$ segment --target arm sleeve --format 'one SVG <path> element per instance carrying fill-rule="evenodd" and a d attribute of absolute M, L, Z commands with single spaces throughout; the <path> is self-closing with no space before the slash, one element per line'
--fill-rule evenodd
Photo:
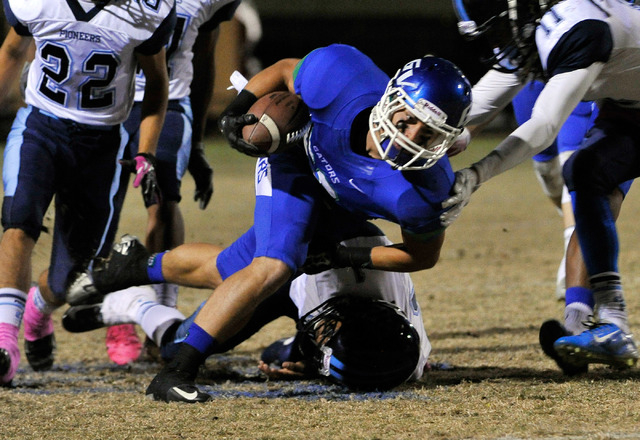
<path fill-rule="evenodd" d="M 491 68 L 473 87 L 472 92 L 472 104 L 467 125 L 477 125 L 485 122 L 492 118 L 495 114 L 506 106 L 517 94 L 522 89 L 523 85 L 515 74 L 500 72 Z"/>
<path fill-rule="evenodd" d="M 586 92 L 602 70 L 603 63 L 595 63 L 587 68 L 561 74 L 551 78 L 542 91 L 534 106 L 531 118 L 519 127 L 493 150 L 490 154 L 473 165 L 479 176 L 479 183 L 483 183 L 493 177 L 517 165 L 541 151 L 552 143 L 565 121 L 576 106 L 583 98 Z"/>

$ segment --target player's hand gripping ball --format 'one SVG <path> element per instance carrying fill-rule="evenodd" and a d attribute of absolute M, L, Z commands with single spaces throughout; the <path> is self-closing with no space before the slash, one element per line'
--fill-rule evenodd
<path fill-rule="evenodd" d="M 254 103 L 247 113 L 255 115 L 258 119 L 257 123 L 244 126 L 242 130 L 243 140 L 255 146 L 266 155 L 283 152 L 295 145 L 300 145 L 304 136 L 310 127 L 310 115 L 307 107 L 297 95 L 289 92 L 279 91 L 264 96 Z"/>

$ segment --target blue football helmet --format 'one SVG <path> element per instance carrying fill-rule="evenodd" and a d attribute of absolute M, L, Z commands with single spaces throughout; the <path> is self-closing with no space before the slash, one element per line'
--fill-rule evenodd
<path fill-rule="evenodd" d="M 558 0 L 452 0 L 455 12 L 458 18 L 458 29 L 461 35 L 469 40 L 484 39 L 488 45 L 491 52 L 488 56 L 483 56 L 483 61 L 494 66 L 498 66 L 500 70 L 508 72 L 517 72 L 522 78 L 532 73 L 537 74 L 541 70 L 535 42 L 535 32 L 541 18 Z"/>
<path fill-rule="evenodd" d="M 461 70 L 449 61 L 435 56 L 426 56 L 410 62 L 400 69 L 389 82 L 383 96 L 372 110 L 369 121 L 370 132 L 381 158 L 398 170 L 418 170 L 430 167 L 443 157 L 463 130 L 467 115 L 471 105 L 471 85 Z M 433 131 L 433 136 L 426 145 L 420 145 L 414 142 L 404 134 L 401 127 L 394 125 L 392 118 L 395 112 L 406 110 Z"/>
<path fill-rule="evenodd" d="M 420 341 L 417 331 L 398 307 L 386 301 L 353 295 L 340 295 L 330 299 L 301 318 L 298 324 L 299 335 L 304 335 L 300 340 L 300 351 L 305 359 L 310 359 L 317 372 L 335 382 L 353 389 L 364 390 L 387 390 L 399 385 L 408 379 L 416 369 L 420 356 Z"/>

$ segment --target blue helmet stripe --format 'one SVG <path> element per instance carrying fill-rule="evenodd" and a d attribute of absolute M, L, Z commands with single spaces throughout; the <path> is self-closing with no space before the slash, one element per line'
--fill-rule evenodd
<path fill-rule="evenodd" d="M 465 21 L 471 21 L 467 13 L 463 3 L 463 0 L 453 0 L 454 7 L 459 16 L 459 19 Z"/>

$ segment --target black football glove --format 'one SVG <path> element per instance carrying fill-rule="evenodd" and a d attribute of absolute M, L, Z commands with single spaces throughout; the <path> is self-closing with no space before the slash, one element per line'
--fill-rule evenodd
<path fill-rule="evenodd" d="M 252 93 L 243 89 L 222 113 L 218 122 L 219 128 L 232 147 L 237 150 L 252 157 L 263 157 L 267 155 L 266 153 L 261 151 L 254 145 L 245 141 L 242 136 L 242 128 L 247 125 L 251 125 L 257 123 L 259 119 L 254 115 L 246 113 L 257 100 L 257 97 Z"/>
<path fill-rule="evenodd" d="M 200 209 L 204 210 L 208 205 L 214 191 L 213 182 L 213 170 L 206 157 L 202 141 L 192 145 L 188 167 L 188 170 L 194 179 L 195 183 L 194 201 L 199 202 Z"/>
<path fill-rule="evenodd" d="M 154 155 L 147 153 L 139 153 L 132 159 L 124 160 L 120 160 L 124 170 L 136 174 L 133 184 L 135 188 L 141 186 L 143 199 L 146 207 L 161 203 L 162 198 L 156 175 L 155 168 L 156 161 Z"/>
<path fill-rule="evenodd" d="M 258 122 L 258 118 L 252 114 L 243 114 L 238 116 L 228 115 L 222 117 L 219 121 L 219 127 L 224 136 L 226 137 L 231 147 L 251 157 L 264 157 L 268 155 L 266 152 L 262 151 L 252 144 L 244 140 L 242 136 L 242 128 L 246 125 L 251 125 Z"/>

